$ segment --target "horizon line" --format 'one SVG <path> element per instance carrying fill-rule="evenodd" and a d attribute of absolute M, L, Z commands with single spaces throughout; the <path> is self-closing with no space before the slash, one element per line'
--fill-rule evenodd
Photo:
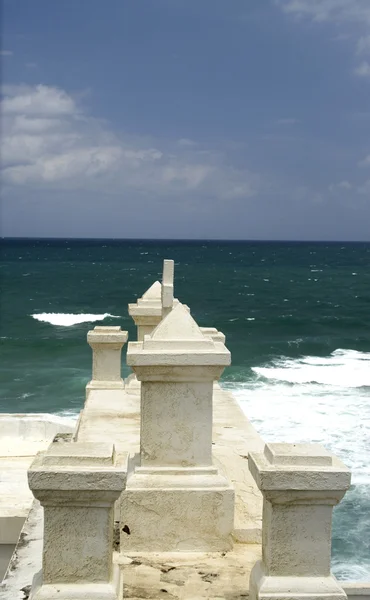
<path fill-rule="evenodd" d="M 232 238 L 142 238 L 138 237 L 134 238 L 104 237 L 87 237 L 37 236 L 0 236 L 0 242 L 11 240 L 32 241 L 30 240 L 43 241 L 66 241 L 70 242 L 77 241 L 93 241 L 116 242 L 205 242 L 259 243 L 352 243 L 365 244 L 370 243 L 370 240 L 345 240 L 337 239 L 333 240 L 317 239 L 305 239 L 301 240 L 292 238 L 284 239 L 280 238 L 270 239 L 250 238 L 246 239 Z"/>

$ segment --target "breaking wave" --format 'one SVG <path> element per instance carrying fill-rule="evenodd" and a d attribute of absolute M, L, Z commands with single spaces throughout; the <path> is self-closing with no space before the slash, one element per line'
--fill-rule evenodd
<path fill-rule="evenodd" d="M 90 314 L 54 313 L 41 313 L 39 314 L 32 314 L 31 316 L 35 319 L 41 322 L 45 322 L 53 325 L 67 327 L 86 322 L 92 322 L 101 321 L 107 318 L 121 318 L 118 316 L 112 315 L 108 313 L 100 314 Z"/>
<path fill-rule="evenodd" d="M 370 536 L 370 469 L 369 464 L 370 408 L 369 388 L 370 384 L 370 354 L 347 349 L 339 349 L 326 357 L 307 356 L 294 359 L 285 357 L 273 360 L 265 366 L 252 368 L 252 377 L 242 382 L 223 383 L 223 387 L 230 389 L 242 408 L 265 442 L 320 443 L 340 458 L 352 470 L 352 486 L 334 513 L 333 545 L 334 551 L 332 566 L 334 574 L 341 580 L 370 580 L 370 568 L 368 540 Z"/>
<path fill-rule="evenodd" d="M 353 350 L 338 349 L 329 356 L 324 358 L 308 356 L 297 359 L 288 359 L 284 358 L 267 367 L 256 367 L 252 370 L 257 374 L 267 379 L 297 384 L 315 383 L 345 388 L 357 388 L 366 386 L 370 386 L 370 353 L 363 353 Z"/>

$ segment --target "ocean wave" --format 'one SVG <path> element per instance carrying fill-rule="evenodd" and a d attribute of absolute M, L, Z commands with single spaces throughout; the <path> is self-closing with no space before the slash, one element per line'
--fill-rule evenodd
<path fill-rule="evenodd" d="M 368 582 L 370 579 L 370 563 L 366 565 L 349 564 L 338 561 L 332 560 L 332 569 L 334 574 L 340 582 Z"/>
<path fill-rule="evenodd" d="M 52 325 L 61 326 L 67 327 L 86 322 L 90 322 L 101 321 L 107 318 L 121 318 L 118 316 L 112 315 L 108 313 L 100 314 L 89 314 L 55 313 L 42 313 L 38 314 L 32 314 L 31 316 L 35 319 L 41 322 L 46 322 Z"/>
<path fill-rule="evenodd" d="M 54 416 L 56 416 L 64 420 L 64 419 L 71 422 L 71 423 L 75 423 L 77 421 L 79 413 L 80 413 L 80 409 L 72 410 L 73 409 L 69 410 L 64 410 L 54 414 Z"/>
<path fill-rule="evenodd" d="M 347 349 L 338 349 L 327 357 L 281 358 L 273 361 L 266 367 L 253 368 L 254 376 L 247 381 L 223 383 L 224 387 L 231 390 L 246 414 L 266 442 L 308 443 L 313 442 L 322 444 L 336 454 L 352 469 L 353 475 L 352 481 L 354 485 L 364 484 L 370 486 L 370 470 L 368 466 L 368 441 L 370 434 L 370 406 L 368 389 L 363 386 L 370 386 L 370 354 Z"/>
<path fill-rule="evenodd" d="M 266 379 L 290 383 L 291 384 L 305 384 L 314 383 L 343 388 L 358 388 L 370 386 L 370 353 L 359 352 L 354 350 L 338 349 L 329 356 L 325 357 L 306 356 L 296 359 L 282 358 L 275 361 L 271 366 L 251 368 L 256 374 Z"/>

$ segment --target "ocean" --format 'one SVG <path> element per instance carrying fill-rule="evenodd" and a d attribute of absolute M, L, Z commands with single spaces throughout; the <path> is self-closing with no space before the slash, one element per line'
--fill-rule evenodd
<path fill-rule="evenodd" d="M 352 487 L 334 512 L 332 570 L 339 579 L 370 581 L 370 243 L 308 243 L 176 241 L 2 240 L 0 244 L 0 339 L 0 412 L 38 412 L 77 415 L 83 404 L 85 386 L 91 375 L 91 350 L 86 342 L 87 331 L 97 324 L 120 325 L 129 331 L 129 339 L 136 340 L 136 329 L 127 312 L 127 304 L 136 300 L 161 275 L 163 258 L 175 259 L 175 296 L 190 306 L 192 314 L 200 326 L 214 326 L 226 334 L 226 343 L 232 354 L 232 366 L 225 370 L 221 384 L 234 393 L 245 413 L 266 441 L 297 442 L 319 442 L 338 455 L 353 471 Z M 130 372 L 123 364 L 123 377 Z"/>

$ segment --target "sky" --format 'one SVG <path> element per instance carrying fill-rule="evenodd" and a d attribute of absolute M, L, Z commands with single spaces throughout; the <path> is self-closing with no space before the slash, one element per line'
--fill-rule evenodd
<path fill-rule="evenodd" d="M 56 3 L 49 0 L 3 0 L 1 26 L 1 236 L 202 239 L 370 240 L 370 0 L 108 0 L 65 0 Z"/>

